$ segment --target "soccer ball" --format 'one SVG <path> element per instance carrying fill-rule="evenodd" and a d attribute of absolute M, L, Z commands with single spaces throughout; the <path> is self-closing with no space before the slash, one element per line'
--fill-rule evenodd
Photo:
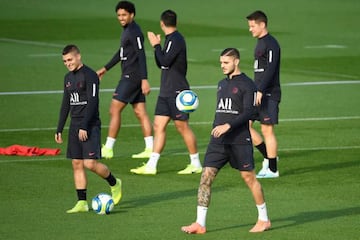
<path fill-rule="evenodd" d="M 179 110 L 183 112 L 188 113 L 192 112 L 196 110 L 199 104 L 199 99 L 197 95 L 194 91 L 190 90 L 183 90 L 177 95 L 176 100 L 176 106 L 178 109 Z"/>
<path fill-rule="evenodd" d="M 114 204 L 113 200 L 111 196 L 105 193 L 99 193 L 99 194 L 95 196 L 92 200 L 92 208 L 95 212 L 96 213 L 101 215 L 105 214 L 109 214 L 112 210 L 114 208 Z"/>

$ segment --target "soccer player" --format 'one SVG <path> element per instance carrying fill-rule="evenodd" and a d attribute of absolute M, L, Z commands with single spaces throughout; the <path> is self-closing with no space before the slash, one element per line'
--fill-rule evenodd
<path fill-rule="evenodd" d="M 104 67 L 96 72 L 100 78 L 109 70 L 121 61 L 121 67 L 122 71 L 121 78 L 113 95 L 110 108 L 110 116 L 111 116 L 106 143 L 102 148 L 102 156 L 110 160 L 113 156 L 113 148 L 119 131 L 121 126 L 121 113 L 129 103 L 132 104 L 133 110 L 141 125 L 145 143 L 145 150 L 140 153 L 132 155 L 132 158 L 147 158 L 150 156 L 153 146 L 152 126 L 146 110 L 145 100 L 145 95 L 150 94 L 150 86 L 147 79 L 147 68 L 144 47 L 144 39 L 143 34 L 139 26 L 134 20 L 136 12 L 134 3 L 126 1 L 120 1 L 116 6 L 115 10 L 119 21 L 124 30 L 121 35 L 120 46 L 119 50 L 115 53 L 113 57 Z"/>
<path fill-rule="evenodd" d="M 98 108 L 99 102 L 99 79 L 96 73 L 87 66 L 82 63 L 80 52 L 78 47 L 74 45 L 68 45 L 63 49 L 62 56 L 64 64 L 69 71 L 65 76 L 63 97 L 57 129 L 55 136 L 55 141 L 60 144 L 63 142 L 62 136 L 62 132 L 68 116 L 70 112 L 71 121 L 68 138 L 67 154 L 67 158 L 72 159 L 72 163 L 75 186 L 78 198 L 78 201 L 74 207 L 66 212 L 68 213 L 87 212 L 89 208 L 86 199 L 87 179 L 85 169 L 88 169 L 105 179 L 109 183 L 111 190 L 114 204 L 118 204 L 122 196 L 121 185 L 121 180 L 116 178 L 110 171 L 107 166 L 97 161 L 101 157 L 100 134 L 100 121 Z"/>
<path fill-rule="evenodd" d="M 239 170 L 241 176 L 253 195 L 258 211 L 258 220 L 256 224 L 249 232 L 262 232 L 270 228 L 271 224 L 267 214 L 267 210 L 261 186 L 255 175 L 252 143 L 249 128 L 249 122 L 254 110 L 254 102 L 256 95 L 256 87 L 251 79 L 241 72 L 239 67 L 240 57 L 239 51 L 234 48 L 227 48 L 220 54 L 220 63 L 223 72 L 227 77 L 218 83 L 217 98 L 217 104 L 211 137 L 205 156 L 204 164 L 198 192 L 197 220 L 189 226 L 182 226 L 181 231 L 191 234 L 202 234 L 206 233 L 206 217 L 211 197 L 211 186 L 221 168 L 229 162 L 232 168 Z"/>
<path fill-rule="evenodd" d="M 269 34 L 267 27 L 267 17 L 263 11 L 255 11 L 247 17 L 250 32 L 252 33 L 252 36 L 258 39 L 254 54 L 255 58 L 254 67 L 255 72 L 254 77 L 255 83 L 257 87 L 257 92 L 256 105 L 258 106 L 257 111 L 258 111 L 250 122 L 250 131 L 253 142 L 256 147 L 262 154 L 264 158 L 262 165 L 262 168 L 257 175 L 258 178 L 275 178 L 279 177 L 279 172 L 277 166 L 278 155 L 277 154 L 277 138 L 276 140 L 274 125 L 278 124 L 279 104 L 281 99 L 280 78 L 279 80 L 280 66 L 280 47 L 277 41 L 273 36 Z M 261 136 L 253 127 L 253 120 L 259 120 L 261 124 L 261 131 L 265 141 L 265 143 Z"/>
<path fill-rule="evenodd" d="M 197 148 L 196 138 L 188 123 L 189 115 L 178 110 L 175 102 L 177 94 L 181 91 L 190 88 L 186 78 L 187 68 L 187 59 L 186 44 L 184 38 L 177 30 L 177 16 L 175 12 L 171 10 L 166 10 L 161 14 L 160 23 L 161 28 L 165 34 L 165 41 L 163 49 L 160 47 L 161 39 L 160 34 L 156 35 L 152 32 L 148 32 L 148 36 L 150 43 L 155 48 L 155 58 L 157 65 L 161 70 L 161 79 L 160 92 L 158 97 L 155 111 L 154 126 L 154 147 L 148 162 L 142 166 L 135 169 L 131 169 L 131 172 L 138 174 L 157 174 L 157 164 L 161 153 L 165 145 L 166 133 L 166 128 L 170 120 L 173 120 L 177 130 L 183 138 L 190 154 L 190 164 L 184 169 L 178 172 L 178 174 L 185 174 L 200 173 L 202 169 Z"/>

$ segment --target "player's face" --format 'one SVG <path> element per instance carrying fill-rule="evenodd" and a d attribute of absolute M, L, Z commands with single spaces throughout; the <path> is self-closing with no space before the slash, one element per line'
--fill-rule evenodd
<path fill-rule="evenodd" d="M 258 38 L 259 38 L 265 35 L 264 33 L 265 31 L 265 23 L 263 22 L 257 22 L 254 20 L 248 20 L 249 31 L 251 32 L 253 37 Z"/>
<path fill-rule="evenodd" d="M 122 27 L 124 27 L 133 21 L 134 15 L 135 14 L 131 13 L 128 12 L 124 9 L 119 9 L 117 12 L 117 17 Z"/>
<path fill-rule="evenodd" d="M 220 56 L 220 60 L 221 68 L 224 74 L 227 75 L 231 76 L 236 70 L 237 68 L 238 60 L 231 56 Z"/>
<path fill-rule="evenodd" d="M 79 53 L 71 52 L 70 53 L 63 55 L 63 60 L 64 64 L 67 68 L 70 71 L 74 71 L 80 68 L 82 64 L 81 61 L 81 57 Z"/>

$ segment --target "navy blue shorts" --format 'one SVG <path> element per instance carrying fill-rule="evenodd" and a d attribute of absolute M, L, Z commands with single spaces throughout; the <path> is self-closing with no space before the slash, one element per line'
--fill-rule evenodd
<path fill-rule="evenodd" d="M 68 138 L 67 158 L 72 159 L 101 159 L 101 145 L 100 126 L 93 126 L 88 132 L 88 140 L 84 142 L 79 140 L 78 131 L 79 133 L 79 125 L 75 124 L 71 124 L 70 126 Z"/>
<path fill-rule="evenodd" d="M 273 125 L 278 124 L 279 106 L 279 102 L 272 99 L 266 96 L 265 95 L 262 99 L 261 105 L 256 107 L 256 109 L 254 115 L 253 115 L 251 120 L 255 121 L 260 121 L 261 124 Z"/>
<path fill-rule="evenodd" d="M 141 85 L 141 80 L 140 78 L 136 76 L 124 75 L 119 82 L 113 94 L 113 99 L 123 102 L 127 104 L 129 103 L 132 104 L 143 102 L 145 102 L 145 96 L 142 92 Z"/>
<path fill-rule="evenodd" d="M 180 120 L 184 121 L 189 119 L 189 115 L 190 114 L 179 111 L 176 106 L 176 98 L 174 97 L 161 97 L 159 96 L 157 101 L 155 111 L 155 115 L 165 116 L 169 116 L 172 120 Z"/>
<path fill-rule="evenodd" d="M 251 171 L 254 169 L 253 146 L 251 145 L 229 144 L 218 144 L 210 143 L 207 148 L 206 155 L 205 153 L 204 167 L 212 167 L 216 168 L 220 170 L 225 164 L 229 162 L 231 167 L 236 169 L 240 171 Z"/>

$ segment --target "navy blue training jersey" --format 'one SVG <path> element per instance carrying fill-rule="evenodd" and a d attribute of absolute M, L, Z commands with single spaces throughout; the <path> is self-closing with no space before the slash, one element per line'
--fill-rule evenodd
<path fill-rule="evenodd" d="M 219 138 L 215 138 L 211 135 L 211 142 L 219 144 L 252 144 L 249 128 L 249 121 L 254 111 L 256 95 L 256 87 L 253 81 L 243 73 L 239 75 L 233 76 L 232 79 L 226 78 L 222 80 L 218 83 L 217 98 L 217 105 L 215 114 L 215 118 L 213 123 L 213 127 L 227 123 L 231 126 L 230 130 Z"/>
<path fill-rule="evenodd" d="M 80 124 L 80 129 L 88 130 L 92 126 L 100 126 L 99 109 L 98 111 L 99 101 L 99 79 L 96 73 L 91 69 L 84 64 L 81 68 L 73 72 L 69 72 L 65 75 L 64 82 L 64 87 L 63 98 L 61 107 L 60 112 L 60 116 L 57 129 L 57 133 L 62 133 L 66 120 L 70 111 L 72 122 L 75 121 Z"/>
<path fill-rule="evenodd" d="M 265 95 L 277 101 L 281 101 L 280 75 L 280 47 L 276 39 L 272 35 L 268 34 L 261 38 L 258 39 L 254 54 L 255 58 L 254 67 L 254 71 L 255 73 L 254 78 L 257 89 Z"/>
<path fill-rule="evenodd" d="M 160 92 L 159 96 L 164 97 L 172 97 L 177 95 L 181 91 L 185 89 L 189 89 L 189 84 L 186 78 L 187 70 L 187 55 L 186 44 L 184 39 L 182 35 L 177 31 L 176 31 L 166 36 L 163 50 L 160 45 L 155 45 L 155 59 L 158 67 L 162 70 L 161 75 L 161 79 Z"/>
<path fill-rule="evenodd" d="M 146 57 L 144 47 L 144 37 L 142 32 L 138 24 L 134 21 L 124 27 L 124 30 L 121 35 L 120 43 L 120 47 L 113 57 L 105 66 L 106 69 L 109 70 L 121 60 L 122 75 L 134 75 L 139 76 L 139 79 L 147 79 L 147 72 Z"/>

